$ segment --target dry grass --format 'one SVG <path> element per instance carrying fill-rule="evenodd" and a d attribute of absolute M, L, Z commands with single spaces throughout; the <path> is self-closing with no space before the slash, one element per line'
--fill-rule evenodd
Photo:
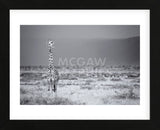
<path fill-rule="evenodd" d="M 57 95 L 56 93 L 47 91 L 48 82 L 47 81 L 45 75 L 46 77 L 46 71 L 39 73 L 39 71 L 29 72 L 29 70 L 28 69 L 26 73 L 24 70 L 24 75 L 21 71 L 21 75 L 20 98 L 20 104 L 23 105 L 83 105 L 81 104 L 90 105 L 102 105 L 106 104 L 111 105 L 118 105 L 137 104 L 137 106 L 140 102 L 140 96 L 139 75 L 139 71 L 136 70 L 132 71 L 128 70 L 118 71 L 117 69 L 115 74 L 114 69 L 115 68 L 110 68 L 110 72 L 104 70 L 98 73 L 92 72 L 88 72 L 80 73 L 80 71 L 65 70 L 60 72 L 60 80 L 58 84 L 58 88 Z M 118 75 L 118 77 L 114 76 L 112 75 Z M 125 78 L 128 76 L 129 74 L 129 78 Z"/>
<path fill-rule="evenodd" d="M 119 99 L 136 99 L 134 100 L 139 99 L 139 96 L 134 92 L 134 88 L 132 87 L 130 88 L 126 91 L 122 93 L 123 92 L 120 93 L 116 92 L 117 94 L 115 97 Z"/>
<path fill-rule="evenodd" d="M 43 92 L 41 91 L 38 92 L 33 94 L 28 92 L 29 93 L 24 93 L 22 94 L 21 92 L 20 104 L 23 105 L 72 105 L 77 103 L 73 102 L 70 100 L 66 98 L 55 96 L 54 92 L 53 94 L 49 94 L 45 95 L 41 93 Z M 45 91 L 44 93 L 46 93 Z"/>

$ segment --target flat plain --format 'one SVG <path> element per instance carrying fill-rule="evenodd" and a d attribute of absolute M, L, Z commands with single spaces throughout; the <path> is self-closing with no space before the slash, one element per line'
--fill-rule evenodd
<path fill-rule="evenodd" d="M 20 71 L 20 104 L 23 105 L 140 105 L 140 66 L 135 66 L 118 65 L 120 66 L 115 66 L 93 67 L 89 66 L 83 67 L 57 67 L 58 72 L 60 77 L 57 87 L 57 92 L 48 91 L 47 72 L 47 67 L 43 66 L 21 66 Z"/>

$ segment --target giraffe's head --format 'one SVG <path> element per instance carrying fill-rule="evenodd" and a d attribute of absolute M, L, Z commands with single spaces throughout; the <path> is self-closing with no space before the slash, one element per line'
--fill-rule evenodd
<path fill-rule="evenodd" d="M 53 47 L 54 43 L 51 39 L 50 41 L 49 39 L 48 46 Z"/>

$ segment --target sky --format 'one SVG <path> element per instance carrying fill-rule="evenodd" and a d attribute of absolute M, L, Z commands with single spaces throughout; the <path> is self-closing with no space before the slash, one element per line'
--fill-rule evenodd
<path fill-rule="evenodd" d="M 140 36 L 140 25 L 20 25 L 20 60 L 21 66 L 25 66 L 32 65 L 30 66 L 42 65 L 48 65 L 48 50 L 47 43 L 48 39 L 54 40 L 55 46 L 54 53 L 55 61 L 55 65 L 57 65 L 60 57 L 62 59 L 65 58 L 69 59 L 73 57 L 79 58 L 77 57 L 83 57 L 86 61 L 90 58 L 94 59 L 95 58 L 106 58 L 106 65 L 130 64 L 134 64 L 139 65 L 140 61 L 140 44 L 139 40 Z"/>

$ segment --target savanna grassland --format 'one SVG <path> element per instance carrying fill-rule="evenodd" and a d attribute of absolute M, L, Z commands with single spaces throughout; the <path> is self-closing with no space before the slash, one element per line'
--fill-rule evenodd
<path fill-rule="evenodd" d="M 94 67 L 85 67 L 81 68 L 79 67 L 59 67 L 57 68 L 59 72 L 60 78 L 58 84 L 56 93 L 47 90 L 48 83 L 47 80 L 47 67 L 37 66 L 39 67 L 21 66 L 20 75 L 20 104 L 23 105 L 140 105 L 140 70 L 139 66 L 116 66 Z"/>

